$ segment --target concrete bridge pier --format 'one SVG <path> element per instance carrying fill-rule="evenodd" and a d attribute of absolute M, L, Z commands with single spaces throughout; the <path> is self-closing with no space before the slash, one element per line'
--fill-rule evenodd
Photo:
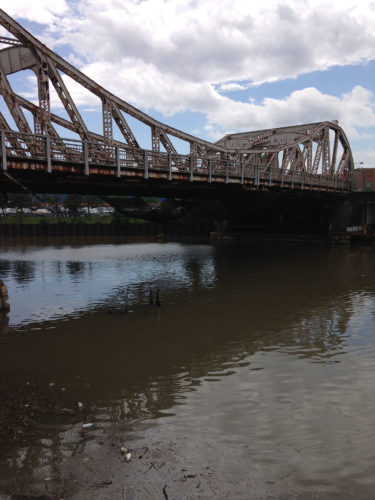
<path fill-rule="evenodd" d="M 367 202 L 366 211 L 366 224 L 369 226 L 374 226 L 375 228 L 375 203 Z"/>
<path fill-rule="evenodd" d="M 337 201 L 333 207 L 331 226 L 330 231 L 338 233 L 341 232 L 355 233 L 356 237 L 362 235 L 366 237 L 372 232 L 375 227 L 375 192 L 367 193 L 353 192 L 350 197 L 344 200 Z"/>
<path fill-rule="evenodd" d="M 357 240 L 362 236 L 368 239 L 369 229 L 375 228 L 375 195 L 373 200 L 360 198 L 356 195 L 339 198 L 311 198 L 305 197 L 297 198 L 281 198 L 269 196 L 259 200 L 255 196 L 250 200 L 237 200 L 227 204 L 227 210 L 223 212 L 223 217 L 215 219 L 214 230 L 210 237 L 214 239 L 224 239 L 230 237 L 260 234 L 273 234 L 276 239 L 278 234 L 281 239 L 286 235 L 314 235 L 331 239 L 339 236 L 350 241 L 354 235 Z"/>
<path fill-rule="evenodd" d="M 351 221 L 353 217 L 353 205 L 350 199 L 346 199 L 344 200 L 340 200 L 334 203 L 332 207 L 332 211 L 329 228 L 330 228 L 330 232 L 346 232 L 347 227 L 351 226 Z"/>

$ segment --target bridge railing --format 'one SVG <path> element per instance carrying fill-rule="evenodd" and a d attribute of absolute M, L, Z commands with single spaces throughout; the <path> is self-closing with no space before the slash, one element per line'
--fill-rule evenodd
<path fill-rule="evenodd" d="M 121 168 L 130 169 L 135 168 L 139 168 L 144 162 L 144 154 L 138 149 L 129 149 L 117 148 L 115 154 L 116 161 L 115 164 L 119 164 Z"/>
<path fill-rule="evenodd" d="M 62 161 L 69 161 L 75 163 L 80 163 L 84 162 L 83 145 L 82 141 L 73 140 L 56 138 L 57 137 L 51 137 L 49 141 L 50 143 L 50 157 L 55 161 L 59 160 Z M 45 140 L 44 145 L 46 149 L 46 158 L 48 147 L 47 140 Z"/>
<path fill-rule="evenodd" d="M 165 153 L 161 153 L 153 151 L 145 151 L 146 156 L 147 154 L 148 162 L 148 168 L 154 169 L 157 170 L 168 170 L 168 155 Z"/>
<path fill-rule="evenodd" d="M 170 156 L 170 165 L 169 169 L 173 172 L 189 172 L 190 168 L 191 168 L 189 156 L 186 155 L 172 154 Z"/>
<path fill-rule="evenodd" d="M 5 148 L 6 152 L 12 156 L 17 156 L 29 158 L 35 158 L 43 160 L 47 159 L 46 146 L 46 141 L 45 137 L 29 135 L 30 134 L 21 134 L 17 132 L 7 131 L 6 133 L 2 133 L 2 149 Z"/>
<path fill-rule="evenodd" d="M 135 148 L 130 148 L 106 144 L 102 142 L 83 141 L 75 139 L 65 139 L 53 136 L 40 136 L 5 130 L 0 132 L 1 146 L 2 169 L 7 170 L 7 160 L 35 161 L 45 163 L 47 173 L 52 171 L 56 163 L 72 165 L 86 175 L 90 175 L 90 167 L 96 167 L 95 173 L 107 173 L 120 176 L 123 169 L 133 169 L 142 172 L 144 177 L 148 179 L 148 173 L 152 171 L 154 176 L 160 172 L 170 180 L 177 174 L 185 175 L 187 180 L 205 180 L 209 182 L 220 182 L 248 184 L 258 187 L 266 187 L 295 188 L 317 190 L 328 189 L 338 191 L 348 191 L 352 187 L 349 179 L 342 177 L 290 170 L 259 164 L 242 164 L 237 160 L 231 160 L 218 154 L 210 157 L 194 155 L 171 154 Z"/>

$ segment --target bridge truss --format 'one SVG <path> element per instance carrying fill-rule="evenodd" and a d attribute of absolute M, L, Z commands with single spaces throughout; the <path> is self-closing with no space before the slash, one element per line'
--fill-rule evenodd
<path fill-rule="evenodd" d="M 349 191 L 353 164 L 351 149 L 344 132 L 337 122 L 331 121 L 228 135 L 214 143 L 206 141 L 159 122 L 140 110 L 103 88 L 43 44 L 8 15 L 0 9 L 0 23 L 10 34 L 0 39 L 0 88 L 0 94 L 17 130 L 12 129 L 3 113 L 0 113 L 2 171 L 7 170 L 11 162 L 15 169 L 26 169 L 25 165 L 33 165 L 33 169 L 45 168 L 47 173 L 67 169 L 71 173 L 96 174 L 113 174 L 119 178 L 133 169 L 141 169 L 143 178 L 149 179 L 152 172 L 164 172 L 167 180 L 174 180 L 178 174 L 186 175 L 186 180 L 234 182 L 255 187 L 266 186 L 313 188 L 317 186 L 332 190 Z M 67 76 L 100 99 L 103 125 L 101 134 L 90 131 L 68 89 L 68 80 Z M 16 93 L 10 84 L 9 76 L 30 69 L 37 77 L 38 99 L 36 103 Z M 149 127 L 151 136 L 151 150 L 141 148 L 127 116 L 137 119 Z M 52 112 L 50 94 L 53 87 L 68 118 L 64 118 Z M 185 141 L 189 146 L 189 154 L 178 154 L 174 139 Z M 114 123 L 121 134 L 121 140 L 114 139 Z M 69 140 L 60 132 L 64 130 L 75 137 Z M 25 111 L 32 115 L 32 124 Z"/>

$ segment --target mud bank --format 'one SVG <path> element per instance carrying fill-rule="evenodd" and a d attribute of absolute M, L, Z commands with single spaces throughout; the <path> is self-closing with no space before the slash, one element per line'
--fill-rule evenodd
<path fill-rule="evenodd" d="M 167 500 L 187 498 L 252 499 L 317 499 L 348 498 L 343 493 L 352 491 L 343 478 L 341 485 L 327 483 L 308 491 L 303 481 L 295 481 L 301 471 L 287 464 L 280 468 L 277 477 L 271 474 L 266 465 L 248 460 L 252 450 L 247 446 L 229 451 L 224 444 L 207 442 L 202 434 L 201 442 L 191 441 L 188 435 L 177 439 L 173 434 L 173 428 L 148 421 L 139 421 L 126 424 L 97 425 L 92 431 L 82 432 L 80 425 L 70 429 L 71 452 L 58 462 L 51 463 L 49 468 L 45 464 L 28 473 L 22 472 L 16 477 L 9 477 L 7 481 L 1 480 L 0 499 L 66 499 L 79 500 L 140 499 L 144 500 L 159 499 Z M 128 464 L 120 451 L 124 444 L 131 449 L 132 459 Z M 356 489 L 355 498 L 369 498 L 365 484 L 362 491 Z"/>

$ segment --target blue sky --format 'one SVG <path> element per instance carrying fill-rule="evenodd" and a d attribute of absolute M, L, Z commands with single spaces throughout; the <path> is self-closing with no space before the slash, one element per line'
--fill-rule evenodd
<path fill-rule="evenodd" d="M 238 0 L 109 0 L 56 0 L 53 4 L 48 0 L 2 0 L 2 8 L 50 47 L 109 90 L 163 122 L 213 142 L 226 133 L 337 119 L 348 135 L 356 163 L 363 162 L 364 166 L 375 167 L 375 3 L 370 0 L 355 1 L 349 0 L 332 1 L 268 0 L 261 2 Z M 68 79 L 67 84 L 89 126 L 93 131 L 100 132 L 102 122 L 98 100 Z M 36 91 L 35 78 L 26 73 L 10 78 L 19 93 L 35 100 Z M 149 130 L 142 125 L 129 120 L 143 147 L 149 147 Z M 59 100 L 52 95 L 53 111 L 64 116 Z"/>

